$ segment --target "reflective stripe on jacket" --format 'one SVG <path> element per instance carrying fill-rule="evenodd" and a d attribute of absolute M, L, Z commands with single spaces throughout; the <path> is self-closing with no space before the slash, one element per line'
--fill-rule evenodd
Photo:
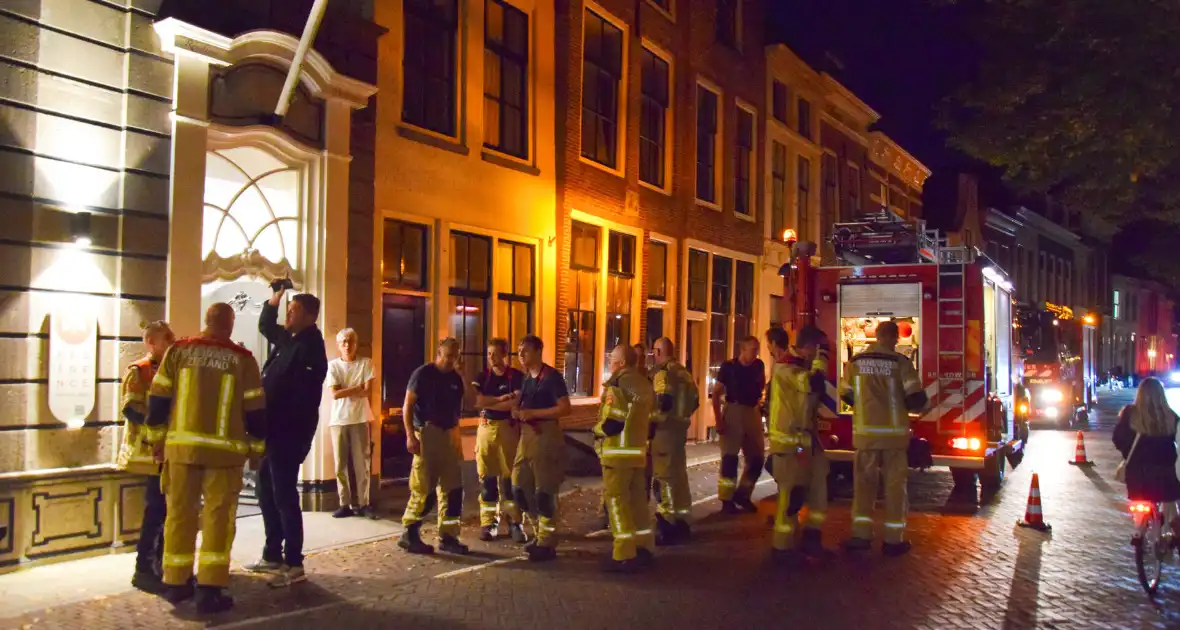
<path fill-rule="evenodd" d="M 922 391 L 920 377 L 908 357 L 874 343 L 868 350 L 852 358 L 846 368 L 839 390 L 840 397 L 853 405 L 853 446 L 858 449 L 908 448 L 910 423 L 905 397 Z"/>
<path fill-rule="evenodd" d="M 596 446 L 602 465 L 617 467 L 643 467 L 646 462 L 648 432 L 654 396 L 652 384 L 634 368 L 625 368 L 614 374 L 604 385 L 598 422 L 594 429 L 595 435 L 599 437 Z M 622 431 L 614 435 L 608 435 L 608 421 L 623 422 Z"/>
<path fill-rule="evenodd" d="M 241 466 L 249 454 L 260 455 L 264 452 L 265 426 L 265 400 L 258 364 L 250 352 L 233 343 L 202 337 L 178 340 L 165 355 L 151 386 L 147 424 L 150 432 L 148 439 L 154 442 L 165 439 L 165 459 L 171 462 L 210 466 Z"/>
<path fill-rule="evenodd" d="M 159 474 L 159 465 L 154 459 L 152 446 L 145 438 L 146 433 L 144 424 L 147 414 L 147 393 L 157 368 L 151 361 L 149 356 L 131 364 L 123 380 L 120 412 L 125 420 L 123 438 L 116 462 L 117 468 L 133 474 L 155 475 Z"/>

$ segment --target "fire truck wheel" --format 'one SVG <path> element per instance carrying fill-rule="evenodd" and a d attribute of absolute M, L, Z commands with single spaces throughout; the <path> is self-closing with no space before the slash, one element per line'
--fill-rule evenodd
<path fill-rule="evenodd" d="M 980 485 L 982 490 L 987 493 L 993 493 L 998 491 L 1002 486 L 1006 471 L 1006 458 L 1001 455 L 997 455 L 985 460 L 984 469 L 979 472 Z"/>
<path fill-rule="evenodd" d="M 955 489 L 957 491 L 975 491 L 976 471 L 971 469 L 952 468 L 951 471 Z"/>

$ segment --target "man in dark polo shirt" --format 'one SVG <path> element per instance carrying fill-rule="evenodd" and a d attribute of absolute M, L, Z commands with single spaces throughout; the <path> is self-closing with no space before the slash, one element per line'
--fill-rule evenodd
<path fill-rule="evenodd" d="M 468 554 L 470 549 L 458 540 L 462 513 L 462 456 L 458 431 L 459 418 L 465 401 L 474 402 L 474 392 L 467 387 L 457 369 L 460 354 L 458 340 L 449 337 L 441 341 L 434 362 L 423 365 L 414 371 L 407 387 L 403 410 L 407 450 L 414 455 L 409 483 L 411 494 L 402 519 L 405 530 L 397 545 L 409 553 L 430 554 L 435 549 L 421 540 L 420 530 L 423 518 L 434 507 L 436 487 L 445 497 L 446 506 L 438 505 L 439 546 L 442 551 L 458 554 Z"/>
<path fill-rule="evenodd" d="M 487 348 L 487 368 L 473 384 L 477 391 L 476 405 L 480 410 L 480 422 L 476 438 L 476 465 L 481 487 L 480 508 L 481 540 L 490 541 L 507 532 L 518 544 L 527 542 L 521 526 L 520 510 L 513 499 L 511 477 L 521 434 L 520 424 L 512 418 L 512 409 L 516 406 L 523 379 L 522 373 L 509 365 L 508 342 L 500 337 L 489 341 Z"/>
<path fill-rule="evenodd" d="M 757 508 L 750 499 L 750 494 L 762 471 L 765 445 L 761 415 L 758 406 L 766 383 L 765 366 L 759 358 L 759 340 L 751 335 L 741 341 L 738 358 L 725 361 L 721 366 L 712 391 L 712 403 L 722 455 L 718 483 L 718 494 L 724 513 L 754 512 Z M 740 482 L 738 482 L 739 452 L 745 457 L 745 467 Z"/>
<path fill-rule="evenodd" d="M 571 412 L 568 392 L 561 374 L 542 362 L 543 342 L 537 336 L 529 335 L 522 340 L 518 349 L 520 361 L 525 374 L 518 405 L 512 411 L 513 416 L 523 427 L 512 475 L 513 490 L 517 505 L 530 517 L 535 539 L 525 547 L 530 561 L 538 562 L 556 559 L 557 496 L 564 473 L 564 436 L 558 420 Z"/>

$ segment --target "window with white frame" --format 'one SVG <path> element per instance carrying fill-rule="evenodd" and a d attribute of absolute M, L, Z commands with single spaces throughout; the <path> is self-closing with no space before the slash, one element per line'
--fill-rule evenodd
<path fill-rule="evenodd" d="M 529 54 L 528 15 L 502 0 L 485 0 L 484 100 L 485 146 L 519 158 L 528 158 L 528 126 L 527 73 Z"/>
<path fill-rule="evenodd" d="M 717 166 L 717 150 L 719 131 L 719 95 L 705 86 L 697 84 L 697 118 L 696 133 L 697 137 L 696 176 L 696 196 L 698 200 L 710 203 L 718 203 L 717 184 L 718 171 Z"/>
<path fill-rule="evenodd" d="M 849 218 L 856 220 L 863 212 L 863 208 L 861 202 L 861 190 L 862 186 L 861 175 L 861 171 L 858 165 L 854 164 L 848 164 L 847 174 L 847 190 L 849 209 Z"/>
<path fill-rule="evenodd" d="M 754 263 L 737 259 L 736 264 L 734 294 L 734 331 L 733 335 L 735 340 L 740 340 L 752 334 L 754 293 Z"/>
<path fill-rule="evenodd" d="M 533 331 L 533 317 L 536 286 L 534 246 L 506 240 L 499 240 L 496 247 L 495 284 L 497 299 L 495 324 L 496 336 L 507 340 L 509 344 L 509 355 L 515 357 L 520 341 Z"/>
<path fill-rule="evenodd" d="M 706 312 L 708 305 L 708 294 L 709 290 L 708 277 L 709 256 L 708 252 L 690 248 L 688 256 L 688 278 L 687 307 L 689 311 Z"/>
<path fill-rule="evenodd" d="M 1121 291 L 1114 289 L 1112 297 L 1112 315 L 1113 319 L 1118 320 L 1122 319 L 1121 312 L 1121 306 L 1120 301 L 1121 295 Z"/>
<path fill-rule="evenodd" d="M 716 18 L 714 23 L 716 36 L 718 42 L 735 49 L 739 47 L 740 19 L 740 13 L 739 0 L 716 0 Z"/>
<path fill-rule="evenodd" d="M 491 268 L 492 258 L 491 239 L 485 236 L 455 231 L 450 233 L 451 281 L 448 290 L 448 312 L 450 319 L 449 331 L 460 343 L 463 377 L 467 383 L 476 381 L 485 368 L 488 321 L 488 310 L 491 293 Z"/>
<path fill-rule="evenodd" d="M 771 203 L 772 239 L 785 239 L 784 235 L 788 224 L 786 196 L 787 178 L 787 151 L 785 146 L 776 141 L 772 141 L 771 174 Z M 799 238 L 805 238 L 805 233 L 799 233 Z"/>
<path fill-rule="evenodd" d="M 734 176 L 734 212 L 746 216 L 752 216 L 753 198 L 753 182 L 754 131 L 755 125 L 754 114 L 741 107 L 737 107 L 737 131 L 735 141 Z"/>
<path fill-rule="evenodd" d="M 780 81 L 774 80 L 772 83 L 771 106 L 771 112 L 773 117 L 784 125 L 788 124 L 788 102 L 789 94 L 787 86 Z"/>
<path fill-rule="evenodd" d="M 606 316 L 603 368 L 603 382 L 610 376 L 609 355 L 617 345 L 631 345 L 632 305 L 632 292 L 635 275 L 635 239 L 633 235 L 609 231 L 608 236 Z"/>
<path fill-rule="evenodd" d="M 567 315 L 567 338 L 565 346 L 564 375 L 568 391 L 573 395 L 589 395 L 593 392 L 594 378 L 594 358 L 599 272 L 600 227 L 574 221 L 571 226 L 570 282 L 572 283 L 574 300 L 570 305 Z"/>
<path fill-rule="evenodd" d="M 612 169 L 618 167 L 618 128 L 620 93 L 623 63 L 623 37 L 621 29 L 594 11 L 586 9 L 584 13 L 581 144 L 581 156 Z"/>
<path fill-rule="evenodd" d="M 799 156 L 797 167 L 797 188 L 796 203 L 798 231 L 800 235 L 810 234 L 809 216 L 810 204 L 811 163 L 805 156 Z M 822 227 L 823 231 L 829 230 L 831 226 Z"/>
<path fill-rule="evenodd" d="M 665 188 L 665 176 L 667 111 L 669 107 L 669 63 L 647 47 L 642 49 L 641 84 L 640 141 L 640 180 L 658 188 Z"/>
<path fill-rule="evenodd" d="M 404 35 L 403 84 L 403 120 L 413 125 L 452 137 L 456 135 L 457 99 L 456 79 L 458 71 L 457 50 L 458 0 L 404 0 L 405 27 Z"/>
<path fill-rule="evenodd" d="M 722 364 L 728 358 L 729 344 L 729 319 L 732 305 L 733 259 L 723 256 L 713 255 L 709 331 L 709 361 L 708 372 L 710 379 L 710 390 Z"/>

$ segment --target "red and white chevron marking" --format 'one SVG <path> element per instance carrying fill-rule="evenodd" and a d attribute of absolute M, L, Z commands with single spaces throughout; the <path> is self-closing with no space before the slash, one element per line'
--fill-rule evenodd
<path fill-rule="evenodd" d="M 962 423 L 981 421 L 986 413 L 986 394 L 983 381 L 967 381 L 965 403 L 958 382 L 950 382 L 944 392 L 940 391 L 938 381 L 928 383 L 925 389 L 931 405 L 920 419 L 921 422 Z"/>

